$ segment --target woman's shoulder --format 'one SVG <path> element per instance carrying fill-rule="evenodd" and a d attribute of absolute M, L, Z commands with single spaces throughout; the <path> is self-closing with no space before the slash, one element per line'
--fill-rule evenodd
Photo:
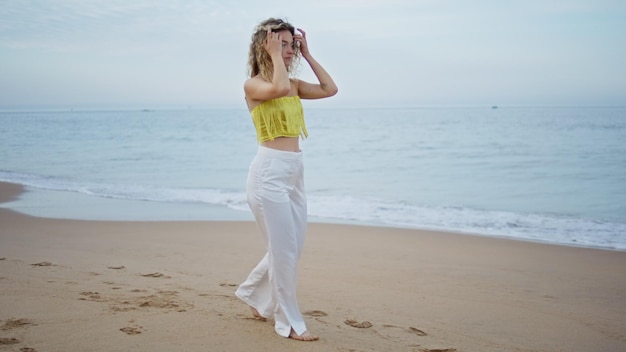
<path fill-rule="evenodd" d="M 246 80 L 244 83 L 244 89 L 255 86 L 259 84 L 265 83 L 266 81 L 258 75 L 257 76 L 251 77 L 247 79 Z"/>

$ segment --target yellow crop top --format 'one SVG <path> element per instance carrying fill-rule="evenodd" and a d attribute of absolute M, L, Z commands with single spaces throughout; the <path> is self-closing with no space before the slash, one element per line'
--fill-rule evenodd
<path fill-rule="evenodd" d="M 255 107 L 251 110 L 251 114 L 257 133 L 257 141 L 261 143 L 272 140 L 278 137 L 300 137 L 305 138 L 309 136 L 305 125 L 303 109 L 299 96 L 291 96 L 278 98 L 266 101 Z"/>

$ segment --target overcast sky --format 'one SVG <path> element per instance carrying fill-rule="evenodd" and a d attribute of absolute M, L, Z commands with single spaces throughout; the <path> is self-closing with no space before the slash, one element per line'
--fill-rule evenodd
<path fill-rule="evenodd" d="M 445 105 L 626 105 L 626 0 L 349 0 L 267 1 L 63 0 L 51 1 L 0 0 L 0 107 L 25 106 L 134 106 L 138 107 L 243 105 L 242 83 L 246 78 L 247 51 L 252 30 L 262 20 L 270 16 L 284 18 L 307 31 L 310 50 L 335 78 L 341 92 L 332 99 L 314 103 L 331 106 L 380 105 L 424 106 Z M 309 80 L 313 78 L 307 66 L 301 66 L 300 78 Z"/>

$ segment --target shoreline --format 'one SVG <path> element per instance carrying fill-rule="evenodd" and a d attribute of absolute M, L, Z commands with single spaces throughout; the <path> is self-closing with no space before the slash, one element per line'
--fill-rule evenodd
<path fill-rule="evenodd" d="M 31 196 L 26 186 L 6 181 L 0 181 L 0 208 L 5 203 L 17 200 L 19 205 L 5 208 L 27 216 L 46 219 L 97 221 L 151 222 L 170 221 L 233 221 L 254 221 L 252 214 L 218 205 L 206 205 L 199 207 L 194 204 L 163 203 L 138 200 L 104 198 L 96 201 L 88 200 L 89 196 L 70 192 L 36 189 Z M 626 248 L 607 245 L 559 241 L 536 238 L 529 238 L 512 235 L 482 233 L 478 231 L 445 229 L 424 227 L 415 227 L 364 221 L 329 219 L 321 217 L 309 216 L 309 223 L 349 225 L 354 226 L 401 229 L 419 231 L 429 231 L 525 242 L 579 248 L 585 248 L 611 251 L 626 252 Z M 121 207 L 132 209 L 132 215 L 119 217 Z M 67 213 L 76 208 L 78 203 L 82 212 L 73 216 Z M 55 194 L 45 196 L 42 205 L 41 200 L 40 192 L 46 192 Z M 2 192 L 7 193 L 6 200 L 2 200 Z M 58 203 L 62 204 L 60 208 L 51 210 Z M 63 204 L 73 204 L 70 208 Z M 18 200 L 23 195 L 27 198 Z"/>
<path fill-rule="evenodd" d="M 23 185 L 12 183 L 4 182 L 0 181 L 0 204 L 12 201 L 16 199 L 25 192 L 25 188 Z"/>
<path fill-rule="evenodd" d="M 234 291 L 263 254 L 262 243 L 252 221 L 98 221 L 37 218 L 0 207 L 0 341 L 14 344 L 14 349 L 31 348 L 37 351 L 85 350 L 100 351 L 137 349 L 159 351 L 183 349 L 190 351 L 274 350 L 279 351 L 371 351 L 390 350 L 423 351 L 445 350 L 452 351 L 611 351 L 626 350 L 626 252 L 432 231 L 353 225 L 311 223 L 300 266 L 298 296 L 309 329 L 322 337 L 317 343 L 304 343 L 278 337 L 270 324 L 250 319 L 248 307 L 234 297 Z M 0 182 L 0 201 L 16 199 L 24 187 Z M 358 328 L 345 323 L 349 320 L 372 323 L 370 328 Z"/>

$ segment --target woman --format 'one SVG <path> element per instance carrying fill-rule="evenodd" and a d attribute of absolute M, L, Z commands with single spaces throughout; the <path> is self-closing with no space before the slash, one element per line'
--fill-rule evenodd
<path fill-rule="evenodd" d="M 270 318 L 275 319 L 275 331 L 281 336 L 303 341 L 313 341 L 319 338 L 308 331 L 297 302 L 296 293 L 297 266 L 305 237 L 307 209 L 303 178 L 303 157 L 299 145 L 299 137 L 308 137 L 300 99 L 316 99 L 329 97 L 337 94 L 337 88 L 332 78 L 309 52 L 305 32 L 299 28 L 297 33 L 292 25 L 282 20 L 271 18 L 259 24 L 252 36 L 249 54 L 250 77 L 244 84 L 245 97 L 256 129 L 259 149 L 250 167 L 247 184 L 247 195 L 248 201 L 264 240 L 267 252 L 245 281 L 236 291 L 236 295 L 250 306 L 255 318 L 263 320 Z M 300 55 L 306 60 L 319 82 L 314 84 L 290 77 L 289 72 Z"/>

